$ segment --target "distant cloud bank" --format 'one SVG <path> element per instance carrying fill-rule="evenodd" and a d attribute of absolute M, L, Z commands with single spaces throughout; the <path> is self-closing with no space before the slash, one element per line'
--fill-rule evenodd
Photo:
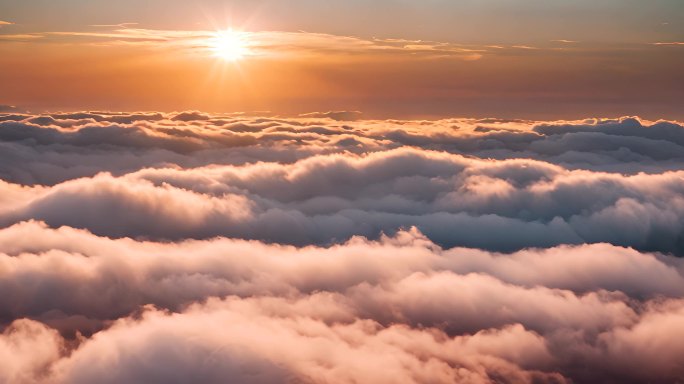
<path fill-rule="evenodd" d="M 646 121 L 636 118 L 541 121 L 461 118 L 432 121 L 364 120 L 360 112 L 332 111 L 291 117 L 206 114 L 198 111 L 129 113 L 87 112 L 34 115 L 5 110 L 0 118 L 0 290 L 11 293 L 0 298 L 0 381 L 10 383 L 170 382 L 307 383 L 468 383 L 675 382 L 684 378 L 684 345 L 684 170 L 684 125 L 675 121 Z"/>

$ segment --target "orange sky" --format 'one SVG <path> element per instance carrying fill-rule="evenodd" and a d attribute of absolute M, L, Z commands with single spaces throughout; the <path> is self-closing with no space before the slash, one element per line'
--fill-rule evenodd
<path fill-rule="evenodd" d="M 158 110 L 167 111 L 193 109 L 219 112 L 256 111 L 290 114 L 330 110 L 360 110 L 370 117 L 392 117 L 490 116 L 540 118 L 578 118 L 588 116 L 640 115 L 647 118 L 684 118 L 681 101 L 684 97 L 684 46 L 676 44 L 581 42 L 561 40 L 529 45 L 519 44 L 463 44 L 452 41 L 365 38 L 321 33 L 251 31 L 246 39 L 251 54 L 235 62 L 218 58 L 211 51 L 213 30 L 155 30 L 136 25 L 92 26 L 78 31 L 38 32 L 5 24 L 0 31 L 0 103 L 34 111 L 98 109 L 105 110 Z"/>

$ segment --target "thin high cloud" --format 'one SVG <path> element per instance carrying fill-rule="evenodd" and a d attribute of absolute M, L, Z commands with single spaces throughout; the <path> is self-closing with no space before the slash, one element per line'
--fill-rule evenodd
<path fill-rule="evenodd" d="M 667 46 L 675 46 L 684 45 L 684 42 L 656 42 L 658 43 L 653 43 L 654 45 Z"/>
<path fill-rule="evenodd" d="M 682 379 L 684 300 L 684 126 L 675 121 L 647 121 L 636 118 L 545 121 L 464 118 L 432 121 L 364 120 L 357 112 L 331 111 L 294 117 L 186 112 L 82 112 L 35 115 L 9 111 L 0 115 L 0 289 L 13 294 L 0 296 L 0 381 L 11 383 L 165 382 L 314 383 L 472 383 L 671 382 Z"/>
<path fill-rule="evenodd" d="M 438 56 L 443 57 L 447 56 L 469 60 L 478 60 L 487 49 L 482 47 L 442 42 L 424 41 L 411 41 L 399 39 L 367 39 L 358 37 L 306 32 L 258 31 L 260 32 L 245 32 L 246 40 L 250 55 L 259 56 L 277 56 L 281 54 L 294 54 L 301 55 L 309 53 L 314 54 L 406 54 L 431 57 Z M 72 43 L 106 45 L 133 45 L 146 46 L 157 49 L 162 48 L 179 49 L 196 53 L 200 50 L 209 51 L 214 31 L 197 31 L 159 30 L 139 28 L 133 28 L 131 22 L 120 25 L 99 25 L 94 31 L 54 32 L 39 32 L 23 34 L 26 39 L 38 39 L 46 43 Z"/>
<path fill-rule="evenodd" d="M 377 58 L 383 55 L 393 55 L 397 57 L 432 58 L 437 59 L 450 57 L 469 61 L 478 60 L 485 56 L 510 55 L 519 55 L 521 50 L 550 52 L 571 48 L 578 53 L 591 53 L 595 47 L 591 45 L 583 46 L 580 41 L 567 39 L 550 40 L 550 45 L 534 46 L 520 43 L 507 45 L 485 44 L 460 44 L 456 42 L 421 40 L 413 40 L 397 38 L 369 38 L 302 31 L 293 32 L 283 31 L 255 31 L 245 33 L 247 46 L 251 56 L 271 57 L 314 54 L 319 55 L 372 55 Z M 29 32 L 19 35 L 0 35 L 0 39 L 23 40 L 38 40 L 44 43 L 60 43 L 98 45 L 144 46 L 157 50 L 165 48 L 174 49 L 196 54 L 210 51 L 210 41 L 216 32 L 207 30 L 161 30 L 136 27 L 137 23 L 123 23 L 112 25 L 92 25 L 90 30 L 68 31 Z M 635 48 L 651 46 L 682 45 L 680 41 L 645 44 L 632 44 Z M 14 23 L 0 22 L 0 27 Z M 568 47 L 558 48 L 558 43 Z M 617 53 L 620 49 L 613 48 Z"/>

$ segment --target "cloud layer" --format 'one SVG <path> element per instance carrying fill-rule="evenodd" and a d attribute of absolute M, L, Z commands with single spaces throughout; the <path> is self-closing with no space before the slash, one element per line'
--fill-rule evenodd
<path fill-rule="evenodd" d="M 684 266 L 678 259 L 659 257 L 609 245 L 590 245 L 523 251 L 506 256 L 473 249 L 441 249 L 414 230 L 372 242 L 359 237 L 343 245 L 326 248 L 300 248 L 229 239 L 159 243 L 107 239 L 69 228 L 51 229 L 32 221 L 0 230 L 2 290 L 14 292 L 0 301 L 3 319 L 10 324 L 0 342 L 7 366 L 20 368 L 2 371 L 9 381 L 89 382 L 109 371 L 108 382 L 186 382 L 193 378 L 208 382 L 277 382 L 286 381 L 315 382 L 487 382 L 504 378 L 510 382 L 567 382 L 574 380 L 672 381 L 684 374 L 680 362 L 683 313 Z"/>
<path fill-rule="evenodd" d="M 684 379 L 682 339 L 684 334 L 684 186 L 684 128 L 678 122 L 648 122 L 633 118 L 563 122 L 458 119 L 435 121 L 367 121 L 354 112 L 330 112 L 290 118 L 212 115 L 192 111 L 173 114 L 88 112 L 39 115 L 0 113 L 0 291 L 13 293 L 0 297 L 0 383 L 160 382 L 321 383 L 470 383 L 673 382 Z"/>
<path fill-rule="evenodd" d="M 638 172 L 659 173 L 668 170 L 681 170 L 684 162 L 684 131 L 679 123 L 666 121 L 648 122 L 632 118 L 613 120 L 594 119 L 571 122 L 541 122 L 518 120 L 480 119 L 454 119 L 434 121 L 333 121 L 324 117 L 343 120 L 359 118 L 357 112 L 311 113 L 302 118 L 255 117 L 238 115 L 212 116 L 198 112 L 185 112 L 176 114 L 146 113 L 129 114 L 93 112 L 44 115 L 0 114 L 0 143 L 3 149 L 0 173 L 5 181 L 27 184 L 53 184 L 82 176 L 90 176 L 102 171 L 124 173 L 148 167 L 175 166 L 185 168 L 194 168 L 209 165 L 240 165 L 257 162 L 291 162 L 313 155 L 345 152 L 358 154 L 410 147 L 488 159 L 534 159 L 568 168 L 633 174 Z"/>

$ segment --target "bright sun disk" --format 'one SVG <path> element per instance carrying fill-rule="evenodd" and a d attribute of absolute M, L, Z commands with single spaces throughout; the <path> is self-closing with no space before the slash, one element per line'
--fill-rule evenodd
<path fill-rule="evenodd" d="M 247 34 L 245 32 L 230 30 L 220 31 L 215 33 L 210 42 L 210 47 L 214 54 L 216 56 L 225 60 L 234 61 L 241 59 L 249 53 Z"/>

